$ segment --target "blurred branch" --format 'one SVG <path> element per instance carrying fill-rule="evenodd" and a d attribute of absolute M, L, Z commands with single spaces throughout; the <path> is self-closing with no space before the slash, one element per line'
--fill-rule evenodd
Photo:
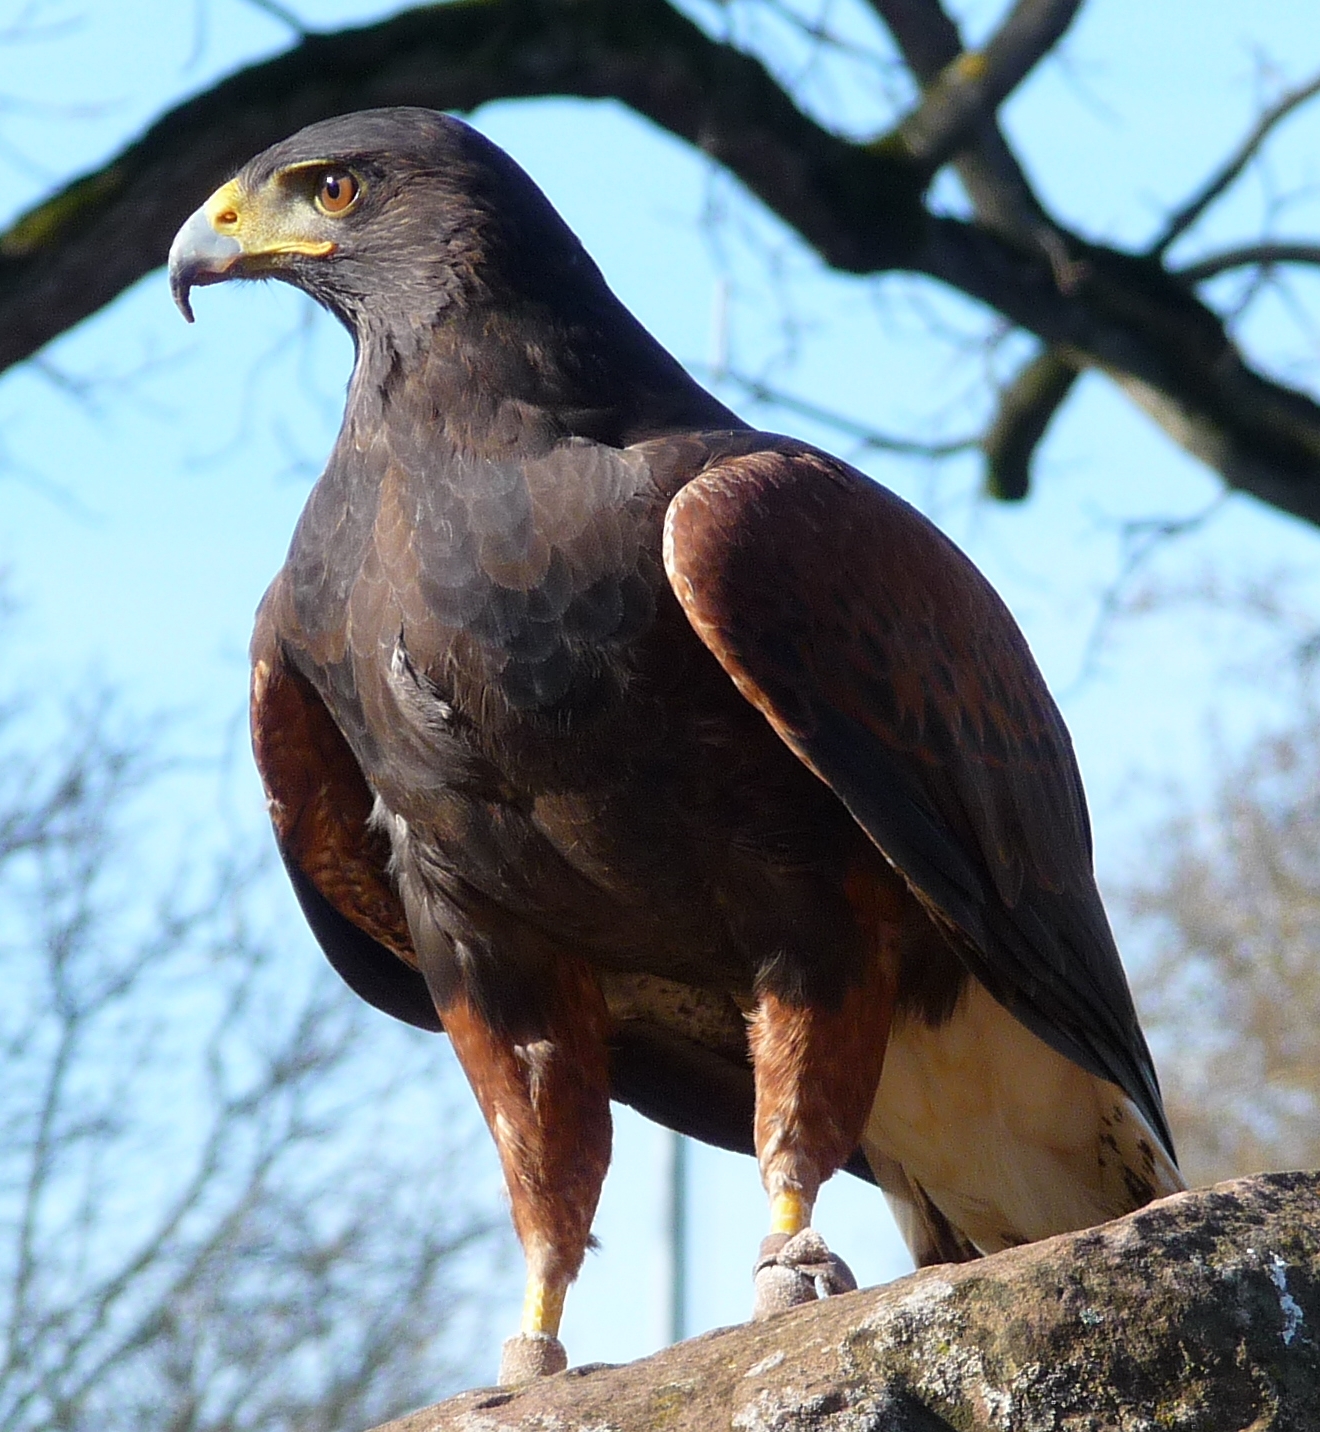
<path fill-rule="evenodd" d="M 1268 268 L 1279 264 L 1320 265 L 1320 245 L 1270 241 L 1236 247 L 1208 256 L 1174 271 L 1177 277 L 1186 283 L 1199 283 L 1234 269 L 1256 265 Z"/>
<path fill-rule="evenodd" d="M 106 166 L 82 177 L 19 219 L 0 239 L 0 369 L 23 359 L 165 261 L 171 236 L 189 212 L 254 153 L 309 122 L 360 107 L 408 103 L 467 112 L 492 99 L 568 94 L 618 98 L 725 165 L 836 267 L 865 272 L 892 262 L 910 243 L 920 219 L 920 179 L 907 163 L 839 140 L 804 115 L 758 61 L 709 37 L 664 0 L 468 0 L 416 9 L 361 28 L 311 35 L 274 59 L 240 71 L 171 111 Z"/>
<path fill-rule="evenodd" d="M 1207 525 L 1221 510 L 1225 497 L 1222 493 L 1200 510 L 1187 516 L 1143 518 L 1119 523 L 1120 555 L 1119 570 L 1106 585 L 1079 661 L 1074 686 L 1074 690 L 1092 676 L 1106 641 L 1118 620 L 1131 613 L 1130 593 L 1134 580 L 1166 546 Z"/>
<path fill-rule="evenodd" d="M 26 1162 L 18 1221 L 14 1265 L 9 1300 L 12 1309 L 4 1363 L 0 1367 L 0 1382 L 10 1373 L 24 1369 L 32 1350 L 25 1346 L 24 1333 L 30 1335 L 32 1285 L 37 1271 L 36 1246 L 37 1226 L 51 1176 L 56 1143 L 55 1120 L 62 1105 L 77 1036 L 77 1017 L 64 1012 L 55 1047 L 46 1069 L 38 1114 Z M 13 1410 L 22 1413 L 22 1404 Z"/>
<path fill-rule="evenodd" d="M 771 405 L 831 428 L 869 449 L 931 459 L 942 459 L 975 449 L 978 441 L 973 437 L 936 441 L 925 441 L 886 434 L 865 423 L 769 385 L 759 380 L 722 367 L 716 373 L 713 369 L 710 375 L 736 385 L 750 400 Z"/>
<path fill-rule="evenodd" d="M 989 118 L 1061 37 L 1079 9 L 1080 0 L 1018 0 L 1003 23 L 982 50 L 960 52 L 927 87 L 916 110 L 903 120 L 895 133 L 908 154 L 931 175 L 965 145 L 983 120 Z M 887 0 L 876 0 L 883 15 Z"/>
<path fill-rule="evenodd" d="M 928 226 L 928 242 L 916 265 L 921 270 L 980 300 L 1061 351 L 1076 366 L 1092 365 L 1105 371 L 1182 446 L 1220 473 L 1227 483 L 1309 521 L 1320 522 L 1320 406 L 1308 397 L 1247 368 L 1216 315 L 1189 295 L 1184 285 L 1153 262 L 1073 239 L 1069 262 L 1084 268 L 1082 281 L 1070 292 L 1062 291 L 1050 266 L 1032 262 L 991 235 L 946 218 L 933 218 Z"/>
<path fill-rule="evenodd" d="M 930 213 L 921 196 L 930 172 L 887 141 L 856 145 L 807 117 L 760 61 L 709 36 L 666 0 L 464 0 L 412 10 L 361 28 L 308 36 L 285 53 L 230 76 L 172 111 L 111 161 L 29 212 L 0 237 L 0 369 L 29 355 L 163 261 L 170 236 L 192 207 L 251 155 L 303 124 L 362 106 L 407 103 L 467 111 L 489 100 L 563 94 L 619 100 L 722 164 L 831 267 L 856 274 L 906 270 L 931 276 L 1033 333 L 1071 365 L 1104 370 L 1182 445 L 1237 487 L 1309 521 L 1320 521 L 1320 404 L 1248 367 L 1219 317 L 1155 259 L 1089 243 L 1045 215 L 993 122 L 990 100 L 1046 50 L 1076 11 L 1076 0 L 1021 0 L 979 59 L 955 58 L 936 74 L 932 94 L 961 65 L 976 129 L 970 165 L 960 167 L 977 207 L 977 224 Z M 934 0 L 870 0 L 923 72 L 958 42 L 957 31 Z M 941 132 L 967 143 L 962 119 Z"/>
<path fill-rule="evenodd" d="M 966 147 L 953 156 L 953 165 L 980 221 L 999 232 L 1030 244 L 1049 221 L 1018 160 L 1007 143 L 992 112 L 981 118 Z M 913 73 L 923 87 L 929 86 L 965 53 L 958 28 L 937 0 L 868 0 L 889 29 Z"/>
<path fill-rule="evenodd" d="M 1000 393 L 997 414 L 980 442 L 986 458 L 986 486 L 990 495 L 1004 501 L 1024 500 L 1029 490 L 1030 466 L 1036 450 L 1054 416 L 1066 400 L 1079 376 L 1078 369 L 1054 350 L 1045 350 L 1027 363 Z"/>
<path fill-rule="evenodd" d="M 159 853 L 140 850 L 131 817 L 134 801 L 158 794 L 145 778 L 163 766 L 116 733 L 104 700 L 37 751 L 28 744 L 29 724 L 0 722 L 0 829 L 18 833 L 0 846 L 0 929 L 7 980 L 0 1027 L 7 1096 L 0 1106 L 0 1424 L 9 1432 L 92 1432 L 142 1425 L 192 1432 L 255 1432 L 271 1428 L 354 1432 L 417 1401 L 457 1373 L 445 1361 L 456 1319 L 477 1314 L 482 1292 L 463 1262 L 473 1252 L 487 1280 L 498 1212 L 471 1195 L 463 1173 L 469 1122 L 435 1108 L 429 1137 L 417 1140 L 409 1122 L 436 1101 L 408 1077 L 428 1072 L 416 1041 L 373 1055 L 401 1035 L 357 1006 L 305 949 L 305 962 L 274 951 L 250 913 L 264 900 L 258 863 L 223 852 L 210 874 L 158 872 L 169 893 L 155 901 L 146 890 Z M 407 1091 L 409 1112 L 390 1113 L 396 1095 Z"/>
<path fill-rule="evenodd" d="M 1153 258 L 1163 255 L 1173 242 L 1195 224 L 1204 213 L 1234 182 L 1257 153 L 1274 128 L 1298 107 L 1320 93 L 1320 74 L 1281 96 L 1260 116 L 1236 149 L 1193 196 L 1168 219 L 1163 229 L 1148 251 Z"/>
<path fill-rule="evenodd" d="M 298 36 L 306 36 L 310 31 L 309 27 L 289 8 L 275 0 L 243 0 L 246 4 L 283 24 Z"/>
<path fill-rule="evenodd" d="M 873 72 L 902 72 L 902 65 L 882 50 L 864 44 L 855 37 L 846 36 L 829 25 L 829 6 L 823 7 L 815 18 L 802 13 L 786 0 L 761 0 L 765 7 L 783 23 L 814 44 L 854 60 L 864 61 Z"/>
<path fill-rule="evenodd" d="M 1320 815 L 1320 710 L 1304 698 L 1283 728 L 1261 736 L 1241 756 L 1221 757 L 1218 777 L 1208 802 L 1177 797 L 1150 836 L 1139 866 L 1120 892 L 1130 914 L 1149 934 L 1150 955 L 1138 965 L 1135 987 L 1160 1063 L 1180 1153 L 1191 1181 L 1213 1180 L 1240 1169 L 1311 1167 L 1320 1161 Z"/>

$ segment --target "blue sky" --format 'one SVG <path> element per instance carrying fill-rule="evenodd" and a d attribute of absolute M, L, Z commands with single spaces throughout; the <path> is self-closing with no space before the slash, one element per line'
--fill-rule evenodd
<path fill-rule="evenodd" d="M 161 846 L 213 821 L 216 784 L 205 763 L 241 744 L 248 627 L 336 427 L 351 352 L 346 337 L 296 293 L 276 286 L 228 286 L 196 295 L 197 325 L 183 326 L 157 273 L 0 385 L 0 559 L 23 612 L 8 653 L 15 679 L 69 690 L 97 675 L 122 687 L 137 710 L 177 710 L 176 742 L 200 763 L 161 814 Z M 1016 612 L 1067 714 L 1093 801 L 1101 876 L 1140 859 L 1142 833 L 1172 780 L 1194 793 L 1210 781 L 1215 751 L 1286 715 L 1287 686 L 1266 664 L 1272 638 L 1241 616 L 1181 607 L 1118 623 L 1092 651 L 1104 599 L 1123 564 L 1125 522 L 1211 513 L 1204 524 L 1159 554 L 1148 575 L 1159 586 L 1286 574 L 1302 612 L 1314 611 L 1319 533 L 1242 497 L 1220 502 L 1217 480 L 1175 448 L 1104 379 L 1088 376 L 1047 439 L 1032 500 L 1015 509 L 978 501 L 974 461 L 935 466 L 853 453 L 836 432 L 726 396 L 750 416 L 841 451 L 930 512 L 976 558 Z M 553 101 L 487 106 L 474 121 L 523 163 L 578 230 L 620 295 L 684 362 L 709 363 L 720 286 L 730 286 L 728 350 L 733 365 L 891 433 L 963 433 L 984 418 L 983 369 L 1004 373 L 1028 348 L 1012 337 L 985 354 L 986 316 L 926 285 L 896 276 L 877 282 L 832 277 L 701 159 L 616 105 Z M 1203 3 L 1190 27 L 1185 7 L 1093 0 L 1058 57 L 1046 63 L 1009 108 L 1005 121 L 1042 193 L 1063 219 L 1092 237 L 1139 244 L 1235 143 L 1265 98 L 1320 66 L 1320 36 L 1304 4 Z M 35 8 L 27 35 L 10 33 L 29 5 L 0 4 L 0 155 L 7 215 L 109 154 L 171 103 L 239 64 L 283 48 L 289 36 L 273 18 L 242 0 L 118 4 L 55 0 Z M 666 1145 L 650 1127 L 625 1116 L 598 1226 L 602 1244 L 570 1301 L 564 1332 L 573 1361 L 626 1359 L 664 1340 L 660 1181 Z M 764 1208 L 752 1162 L 698 1150 L 694 1162 L 693 1330 L 745 1317 Z M 1186 255 L 1262 234 L 1315 235 L 1318 109 L 1295 118 L 1254 171 L 1178 251 Z M 826 1189 L 817 1222 L 865 1283 L 905 1271 L 907 1260 L 876 1192 L 841 1178 Z M 1267 298 L 1246 326 L 1251 349 L 1294 383 L 1315 385 L 1320 285 L 1296 279 L 1295 305 Z M 810 101 L 823 107 L 840 91 L 851 123 L 864 130 L 886 112 L 855 73 L 811 77 Z M 242 758 L 226 788 L 227 816 L 262 827 L 258 783 Z M 290 6 L 320 27 L 395 7 L 303 0 Z M 290 959 L 315 958 L 290 903 Z M 981 3 L 963 11 L 975 36 L 1000 10 Z"/>

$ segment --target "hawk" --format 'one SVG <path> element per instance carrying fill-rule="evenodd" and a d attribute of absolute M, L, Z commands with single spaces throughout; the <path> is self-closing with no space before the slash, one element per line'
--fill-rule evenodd
<path fill-rule="evenodd" d="M 191 287 L 238 277 L 291 282 L 341 319 L 357 345 L 342 428 L 255 621 L 251 698 L 252 736 L 278 844 L 308 921 L 334 967 L 358 994 L 392 1016 L 448 1034 L 496 1141 L 528 1270 L 521 1332 L 504 1345 L 503 1382 L 563 1367 L 559 1313 L 583 1257 L 610 1153 L 612 1097 L 696 1138 L 755 1153 L 770 1206 L 755 1293 L 759 1313 L 850 1279 L 808 1227 L 819 1185 L 844 1166 L 885 1190 L 917 1263 L 969 1258 L 1111 1218 L 1182 1186 L 1154 1070 L 1093 877 L 1088 811 L 1068 734 L 1017 625 L 992 588 L 954 544 L 896 495 L 818 448 L 751 429 L 689 376 L 615 297 L 580 243 L 523 170 L 470 126 L 438 112 L 393 107 L 316 123 L 254 158 L 185 222 L 170 251 L 171 289 L 187 318 Z"/>

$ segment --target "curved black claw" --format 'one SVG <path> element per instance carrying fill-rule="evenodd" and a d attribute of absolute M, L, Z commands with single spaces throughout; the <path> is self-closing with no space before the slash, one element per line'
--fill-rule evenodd
<path fill-rule="evenodd" d="M 759 1321 L 794 1306 L 856 1289 L 857 1283 L 846 1263 L 831 1251 L 819 1233 L 810 1227 L 794 1235 L 772 1234 L 763 1240 L 754 1272 L 755 1287 L 753 1320 Z"/>

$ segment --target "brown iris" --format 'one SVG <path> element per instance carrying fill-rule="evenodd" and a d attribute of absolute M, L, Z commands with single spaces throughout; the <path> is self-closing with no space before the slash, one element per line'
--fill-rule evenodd
<path fill-rule="evenodd" d="M 332 169 L 324 172 L 319 181 L 316 197 L 317 206 L 323 212 L 332 216 L 344 214 L 353 206 L 360 194 L 360 183 L 348 170 Z"/>

